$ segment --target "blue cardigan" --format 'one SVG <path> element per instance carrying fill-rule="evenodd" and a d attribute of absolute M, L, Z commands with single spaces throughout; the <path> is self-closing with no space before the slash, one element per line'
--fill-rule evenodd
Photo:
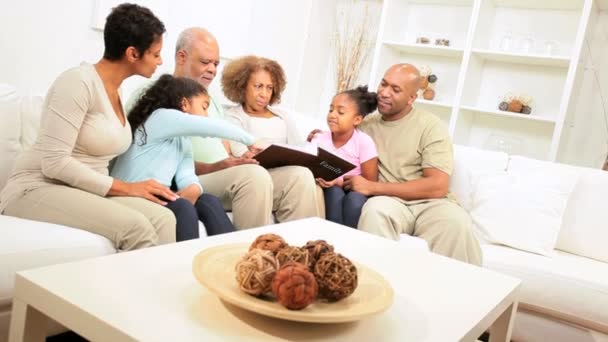
<path fill-rule="evenodd" d="M 255 138 L 240 128 L 222 120 L 187 114 L 173 109 L 157 109 L 150 116 L 144 124 L 147 135 L 146 143 L 142 145 L 143 132 L 140 126 L 135 132 L 133 142 L 127 151 L 118 157 L 111 171 L 111 176 L 126 182 L 138 182 L 153 179 L 166 186 L 170 186 L 174 176 L 179 191 L 192 184 L 201 186 L 195 172 L 190 136 L 213 137 L 236 141 L 248 145 L 255 143 Z"/>

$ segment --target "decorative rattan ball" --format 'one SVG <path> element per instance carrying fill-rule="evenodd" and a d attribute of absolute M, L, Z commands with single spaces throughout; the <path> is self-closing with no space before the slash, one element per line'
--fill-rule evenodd
<path fill-rule="evenodd" d="M 258 236 L 252 244 L 249 249 L 250 251 L 256 248 L 270 251 L 276 254 L 280 250 L 288 245 L 282 237 L 276 234 L 268 233 L 270 234 L 265 234 Z"/>
<path fill-rule="evenodd" d="M 508 111 L 518 113 L 520 113 L 522 109 L 523 105 L 521 101 L 514 99 L 509 103 L 508 107 Z"/>
<path fill-rule="evenodd" d="M 429 82 L 428 77 L 421 77 L 420 79 L 420 83 L 419 87 L 420 89 L 424 89 L 428 88 Z"/>
<path fill-rule="evenodd" d="M 303 248 L 308 249 L 309 255 L 311 262 L 311 269 L 319 258 L 325 253 L 334 251 L 334 247 L 325 240 L 316 240 L 312 241 L 308 241 Z"/>
<path fill-rule="evenodd" d="M 299 263 L 309 268 L 311 267 L 311 262 L 308 250 L 304 248 L 293 246 L 286 246 L 278 251 L 276 254 L 277 259 L 279 263 L 279 267 L 291 261 Z"/>
<path fill-rule="evenodd" d="M 508 109 L 509 104 L 507 102 L 503 101 L 499 103 L 499 109 L 503 111 L 507 111 Z"/>
<path fill-rule="evenodd" d="M 318 293 L 318 285 L 313 274 L 308 269 L 308 268 L 300 263 L 291 261 L 286 263 L 277 271 L 272 283 L 272 291 L 280 304 L 291 310 L 299 310 L 304 308 L 316 300 Z"/>
<path fill-rule="evenodd" d="M 531 108 L 530 106 L 524 105 L 523 104 L 521 111 L 522 114 L 531 114 L 532 109 Z"/>
<path fill-rule="evenodd" d="M 339 254 L 329 252 L 322 255 L 315 265 L 313 273 L 318 283 L 319 289 L 319 296 L 328 300 L 333 301 L 340 300 L 352 294 L 355 290 L 358 283 L 357 270 L 353 263 L 347 258 Z"/>
<path fill-rule="evenodd" d="M 235 268 L 236 272 L 236 279 L 239 285 L 240 289 L 249 294 L 256 296 L 262 295 L 270 291 L 272 281 L 278 268 L 278 261 L 272 252 L 268 250 L 257 249 L 253 249 L 246 254 L 237 264 Z"/>
<path fill-rule="evenodd" d="M 423 98 L 426 100 L 433 100 L 435 96 L 435 92 L 433 89 L 429 88 L 428 88 L 424 90 L 423 94 Z"/>

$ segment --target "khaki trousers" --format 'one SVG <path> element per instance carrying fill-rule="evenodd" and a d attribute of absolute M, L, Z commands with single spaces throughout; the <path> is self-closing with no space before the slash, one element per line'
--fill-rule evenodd
<path fill-rule="evenodd" d="M 310 171 L 304 167 L 290 166 L 267 170 L 260 166 L 251 164 L 232 167 L 198 177 L 205 191 L 220 198 L 226 210 L 231 210 L 233 214 L 233 223 L 237 229 L 243 229 L 257 227 L 272 224 L 272 212 L 274 212 L 278 221 L 282 222 L 315 216 L 321 217 L 324 213 L 324 205 L 322 193 L 318 188 Z"/>
<path fill-rule="evenodd" d="M 29 191 L 23 196 L 11 202 L 4 210 L 4 214 L 21 218 L 58 224 L 85 230 L 105 237 L 113 242 L 117 250 L 124 251 L 176 242 L 176 223 L 174 215 L 170 210 L 143 198 L 131 197 L 103 197 L 78 189 L 61 185 L 48 185 Z"/>
<path fill-rule="evenodd" d="M 478 241 L 474 235 L 470 216 L 464 209 L 457 204 L 447 199 L 438 199 L 412 204 L 407 204 L 397 198 L 386 196 L 377 196 L 369 199 L 364 206 L 358 225 L 358 229 L 395 240 L 399 240 L 399 234 L 407 234 L 422 238 L 427 241 L 432 251 L 439 254 L 472 264 L 480 266 L 482 262 L 482 252 Z"/>

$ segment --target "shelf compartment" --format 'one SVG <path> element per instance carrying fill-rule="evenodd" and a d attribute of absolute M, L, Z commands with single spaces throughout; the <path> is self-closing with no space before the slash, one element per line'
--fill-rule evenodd
<path fill-rule="evenodd" d="M 479 19 L 476 25 L 473 43 L 473 49 L 497 51 L 504 51 L 515 54 L 532 55 L 544 55 L 547 49 L 546 44 L 554 44 L 552 55 L 559 56 L 570 56 L 572 52 L 582 12 L 583 0 L 541 0 L 537 1 L 523 0 L 481 0 Z"/>
<path fill-rule="evenodd" d="M 445 102 L 432 100 L 426 100 L 421 98 L 417 98 L 419 99 L 416 99 L 415 104 L 419 104 L 430 107 L 435 107 L 440 108 L 449 109 L 451 110 L 453 106 L 450 104 Z"/>
<path fill-rule="evenodd" d="M 506 111 L 485 109 L 475 107 L 471 106 L 462 106 L 461 109 L 475 113 L 493 116 L 497 116 L 505 118 L 510 118 L 518 120 L 526 120 L 550 124 L 555 124 L 556 121 L 554 119 L 550 118 L 536 116 L 532 114 L 524 114 L 514 113 Z"/>
<path fill-rule="evenodd" d="M 439 56 L 458 58 L 462 58 L 464 51 L 461 49 L 452 47 L 438 46 L 430 44 L 419 44 L 415 43 L 413 44 L 406 43 L 390 42 L 389 41 L 382 43 L 386 46 L 398 51 L 402 53 L 422 55 Z"/>
<path fill-rule="evenodd" d="M 494 115 L 497 114 L 462 107 L 459 111 L 454 136 L 454 142 L 458 144 L 472 146 L 488 150 L 501 151 L 516 155 L 520 155 L 543 160 L 548 159 L 555 126 L 543 121 L 533 120 L 521 121 L 519 117 L 515 118 L 517 114 L 509 115 Z M 499 141 L 505 141 L 504 145 Z"/>
<path fill-rule="evenodd" d="M 567 68 L 570 62 L 570 58 L 563 56 L 550 56 L 504 52 L 481 49 L 473 49 L 473 54 L 481 59 L 500 62 L 508 63 L 543 66 Z"/>
<path fill-rule="evenodd" d="M 526 94 L 532 97 L 531 107 L 532 111 L 530 118 L 537 118 L 531 120 L 553 122 L 557 120 L 568 69 L 549 66 L 512 63 L 507 63 L 491 59 L 485 59 L 477 54 L 473 54 L 468 67 L 464 84 L 461 106 L 492 113 L 509 114 L 498 111 L 498 106 L 504 96 L 511 92 L 515 95 Z"/>
<path fill-rule="evenodd" d="M 418 1 L 388 0 L 384 2 L 387 7 L 385 11 L 385 28 L 382 41 L 397 42 L 415 44 L 417 38 L 423 36 L 430 38 L 432 43 L 437 38 L 450 39 L 450 47 L 463 48 L 465 45 L 473 8 L 473 1 L 468 0 Z"/>

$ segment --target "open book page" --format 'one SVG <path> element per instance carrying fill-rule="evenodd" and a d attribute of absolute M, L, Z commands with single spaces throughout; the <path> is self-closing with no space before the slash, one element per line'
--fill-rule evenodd
<path fill-rule="evenodd" d="M 297 145 L 290 145 L 277 143 L 273 143 L 272 145 L 276 145 L 287 149 L 291 149 L 299 151 L 313 155 L 317 155 L 317 145 L 308 142 L 303 144 Z"/>
<path fill-rule="evenodd" d="M 268 169 L 285 166 L 301 166 L 309 168 L 313 174 L 315 178 L 322 178 L 329 181 L 341 176 L 355 168 L 355 165 L 330 152 L 311 144 L 296 146 L 277 144 L 272 144 L 264 150 L 253 157 L 264 167 Z"/>

